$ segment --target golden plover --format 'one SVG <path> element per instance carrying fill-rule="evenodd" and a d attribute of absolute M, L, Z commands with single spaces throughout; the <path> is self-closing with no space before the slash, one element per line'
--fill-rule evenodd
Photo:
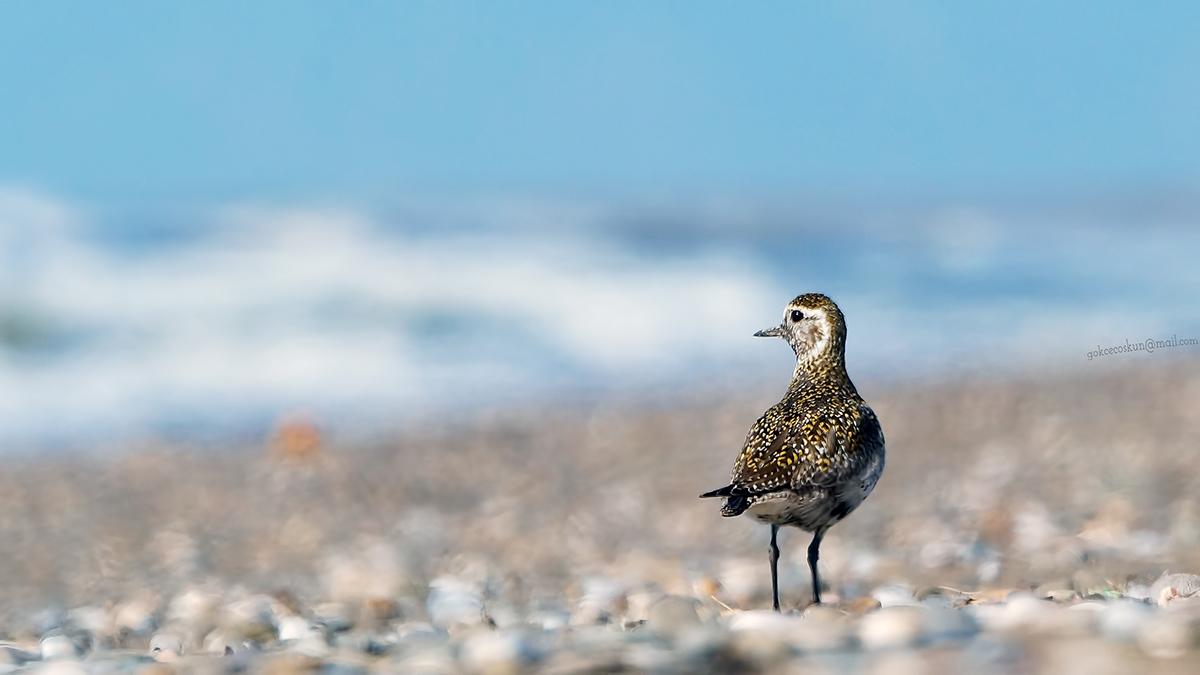
<path fill-rule="evenodd" d="M 700 496 L 725 498 L 721 512 L 726 518 L 746 513 L 771 526 L 770 561 L 774 610 L 779 611 L 777 562 L 780 554 L 776 539 L 779 527 L 789 525 L 813 533 L 807 560 L 812 574 L 813 603 L 820 603 L 820 586 L 817 567 L 820 543 L 826 531 L 855 509 L 870 493 L 884 470 L 885 442 L 877 416 L 858 394 L 845 369 L 846 326 L 844 316 L 835 303 L 825 295 L 812 293 L 799 296 L 787 305 L 781 325 L 755 333 L 757 337 L 782 337 L 794 350 L 797 361 L 792 381 L 782 401 L 766 411 L 752 427 L 732 471 L 731 484 Z"/>

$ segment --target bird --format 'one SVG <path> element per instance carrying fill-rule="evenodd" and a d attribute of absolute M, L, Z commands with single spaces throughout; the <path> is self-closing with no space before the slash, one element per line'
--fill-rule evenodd
<path fill-rule="evenodd" d="M 884 471 L 886 443 L 877 416 L 858 393 L 845 368 L 846 321 L 842 311 L 829 297 L 819 293 L 801 294 L 786 305 L 781 325 L 756 332 L 754 336 L 783 338 L 795 352 L 796 363 L 791 382 L 781 401 L 766 411 L 750 428 L 742 450 L 735 462 L 729 485 L 701 494 L 701 498 L 724 497 L 721 514 L 729 518 L 745 513 L 771 527 L 769 554 L 774 611 L 780 611 L 777 564 L 780 556 L 777 539 L 780 526 L 793 526 L 813 534 L 806 558 L 811 572 L 813 604 L 821 604 L 818 564 L 820 543 L 827 531 L 859 506 L 872 491 Z"/>

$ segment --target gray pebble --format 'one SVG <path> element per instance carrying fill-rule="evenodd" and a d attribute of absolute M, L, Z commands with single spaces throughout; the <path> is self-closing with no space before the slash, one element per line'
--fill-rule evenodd
<path fill-rule="evenodd" d="M 1178 598 L 1186 598 L 1200 593 L 1200 575 L 1180 573 L 1165 575 L 1156 581 L 1151 587 L 1148 594 L 1150 600 L 1162 606 Z"/>
<path fill-rule="evenodd" d="M 671 595 L 667 595 L 662 597 L 650 607 L 646 624 L 646 629 L 658 635 L 672 639 L 684 631 L 699 625 L 701 621 L 697 608 L 698 601 L 690 597 Z"/>
<path fill-rule="evenodd" d="M 1061 580 L 1041 585 L 1033 592 L 1037 598 L 1051 600 L 1058 602 L 1068 602 L 1077 596 L 1076 591 L 1070 587 L 1070 582 L 1067 580 Z"/>
<path fill-rule="evenodd" d="M 642 673 L 664 673 L 691 672 L 691 670 L 681 669 L 680 656 L 673 650 L 664 645 L 646 644 L 635 643 L 629 646 L 620 657 L 620 663 L 624 666 L 621 670 Z"/>
<path fill-rule="evenodd" d="M 179 636 L 173 633 L 159 632 L 152 636 L 149 643 L 149 654 L 157 660 L 163 662 L 168 662 L 176 660 L 182 655 L 184 650 L 182 641 Z"/>
<path fill-rule="evenodd" d="M 1120 599 L 1108 601 L 1106 609 L 1099 615 L 1099 626 L 1103 636 L 1114 642 L 1123 643 L 1133 643 L 1137 641 L 1139 632 L 1143 625 L 1150 620 L 1154 612 L 1151 606 L 1145 603 L 1132 600 Z"/>
<path fill-rule="evenodd" d="M 973 615 L 963 611 L 954 609 L 929 609 L 925 615 L 925 622 L 924 627 L 927 638 L 933 643 L 954 642 L 961 642 L 971 639 L 979 632 L 980 628 Z"/>
<path fill-rule="evenodd" d="M 708 663 L 720 652 L 725 649 L 731 639 L 732 635 L 729 631 L 717 625 L 702 625 L 685 632 L 679 636 L 674 645 L 676 651 L 685 662 Z"/>
<path fill-rule="evenodd" d="M 730 655 L 738 662 L 744 662 L 757 672 L 772 672 L 777 665 L 791 658 L 793 651 L 789 635 L 744 630 L 733 633 L 729 646 Z"/>
<path fill-rule="evenodd" d="M 1180 657 L 1197 645 L 1198 631 L 1196 622 L 1186 617 L 1169 613 L 1163 613 L 1157 615 L 1142 625 L 1137 634 L 1137 643 L 1147 654 L 1155 658 L 1167 659 Z"/>

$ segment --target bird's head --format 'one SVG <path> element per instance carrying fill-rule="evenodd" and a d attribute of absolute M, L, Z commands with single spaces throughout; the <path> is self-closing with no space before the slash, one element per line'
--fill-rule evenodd
<path fill-rule="evenodd" d="M 824 294 L 808 293 L 797 297 L 786 306 L 782 323 L 778 326 L 754 333 L 758 337 L 780 337 L 790 345 L 796 354 L 798 371 L 811 365 L 824 364 L 833 365 L 844 364 L 844 353 L 846 329 L 844 316 L 836 304 Z"/>

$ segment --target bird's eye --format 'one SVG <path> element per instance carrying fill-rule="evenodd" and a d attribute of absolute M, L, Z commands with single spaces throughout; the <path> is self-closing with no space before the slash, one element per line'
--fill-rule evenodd
<path fill-rule="evenodd" d="M 798 310 L 792 310 L 790 317 L 793 322 L 797 322 L 803 319 L 804 317 L 803 313 Z"/>

